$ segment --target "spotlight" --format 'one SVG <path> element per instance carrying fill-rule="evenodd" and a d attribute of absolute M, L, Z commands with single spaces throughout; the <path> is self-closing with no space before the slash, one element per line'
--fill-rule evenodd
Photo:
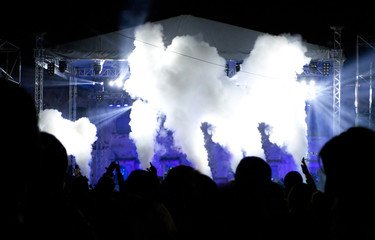
<path fill-rule="evenodd" d="M 100 63 L 99 62 L 95 62 L 93 66 L 95 75 L 99 75 L 101 73 L 102 69 L 102 67 Z"/>
<path fill-rule="evenodd" d="M 325 62 L 324 64 L 323 62 L 323 76 L 329 76 L 330 72 L 330 68 L 331 64 L 329 62 Z"/>
<path fill-rule="evenodd" d="M 59 61 L 59 71 L 63 73 L 64 72 L 66 71 L 67 67 L 67 62 L 65 61 Z"/>
<path fill-rule="evenodd" d="M 55 66 L 53 62 L 49 62 L 51 63 L 48 63 L 47 67 L 47 71 L 48 75 L 54 75 Z"/>
<path fill-rule="evenodd" d="M 96 95 L 96 101 L 102 101 L 103 100 L 103 96 L 101 95 Z"/>
<path fill-rule="evenodd" d="M 108 105 L 108 107 L 113 107 L 114 105 L 113 101 L 112 103 L 111 101 Z"/>
<path fill-rule="evenodd" d="M 116 83 L 116 87 L 121 88 L 123 85 L 122 81 L 118 79 L 117 81 L 116 79 L 115 85 Z"/>
<path fill-rule="evenodd" d="M 315 74 L 317 72 L 318 66 L 318 62 L 316 61 L 311 61 L 309 65 L 309 68 L 310 72 Z"/>
<path fill-rule="evenodd" d="M 240 63 L 236 63 L 236 72 L 239 72 L 241 69 L 241 64 Z"/>
<path fill-rule="evenodd" d="M 116 101 L 116 105 L 115 103 L 116 108 L 120 108 L 122 105 L 120 101 Z"/>

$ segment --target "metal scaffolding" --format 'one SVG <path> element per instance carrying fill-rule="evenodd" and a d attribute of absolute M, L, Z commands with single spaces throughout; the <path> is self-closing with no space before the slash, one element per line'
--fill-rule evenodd
<path fill-rule="evenodd" d="M 341 31 L 343 27 L 334 26 L 330 28 L 334 31 L 334 48 L 331 55 L 333 62 L 333 128 L 332 126 L 333 131 L 333 135 L 338 135 L 341 131 L 341 73 L 343 62 L 343 53 L 341 45 Z"/>
<path fill-rule="evenodd" d="M 34 51 L 35 67 L 35 80 L 34 97 L 36 109 L 37 113 L 38 113 L 43 110 L 43 93 L 44 71 L 44 61 L 45 57 L 44 50 L 43 46 L 44 34 L 37 34 L 36 37 L 36 43 Z"/>
<path fill-rule="evenodd" d="M 7 41 L 0 41 L 0 75 L 4 77 L 4 79 L 8 80 L 20 85 L 21 83 L 21 51 L 19 47 Z"/>
<path fill-rule="evenodd" d="M 372 83 L 372 72 L 373 64 L 371 60 L 369 63 L 369 69 L 368 73 L 363 76 L 360 72 L 360 62 L 359 64 L 360 56 L 359 51 L 361 46 L 367 47 L 373 51 L 375 50 L 375 45 L 373 42 L 369 42 L 362 37 L 358 35 L 357 34 L 356 51 L 356 72 L 355 95 L 355 100 L 354 104 L 355 108 L 355 126 L 359 126 L 360 124 L 360 115 L 364 113 L 360 113 L 359 99 L 359 94 L 360 80 L 362 80 L 369 83 L 369 88 L 368 111 L 368 127 L 372 129 Z"/>
<path fill-rule="evenodd" d="M 77 109 L 77 97 L 78 93 L 77 78 L 74 76 L 70 75 L 69 78 L 69 120 L 74 121 L 76 120 L 77 116 L 76 117 Z"/>

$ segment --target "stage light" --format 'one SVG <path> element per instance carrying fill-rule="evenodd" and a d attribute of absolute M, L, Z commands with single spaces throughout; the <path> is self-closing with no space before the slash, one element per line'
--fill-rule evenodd
<path fill-rule="evenodd" d="M 122 80 L 123 79 L 117 78 L 119 79 L 111 80 L 109 81 L 108 84 L 111 88 L 112 87 L 122 88 L 124 84 Z"/>
<path fill-rule="evenodd" d="M 330 68 L 331 64 L 329 62 L 325 62 L 324 64 L 323 62 L 323 76 L 329 76 L 330 72 Z"/>
<path fill-rule="evenodd" d="M 241 68 L 241 64 L 240 63 L 236 63 L 236 72 L 239 72 Z"/>
<path fill-rule="evenodd" d="M 95 75 L 99 75 L 101 73 L 102 69 L 102 67 L 100 63 L 99 62 L 95 62 L 93 66 Z"/>
<path fill-rule="evenodd" d="M 47 71 L 48 75 L 54 75 L 55 66 L 53 62 L 49 62 L 51 63 L 48 63 L 47 67 Z"/>
<path fill-rule="evenodd" d="M 115 84 L 116 82 L 116 87 L 121 88 L 123 87 L 123 85 L 122 81 L 118 79 L 119 80 L 116 80 Z"/>
<path fill-rule="evenodd" d="M 113 107 L 114 106 L 113 102 L 110 102 L 108 105 L 108 107 Z"/>
<path fill-rule="evenodd" d="M 67 62 L 65 61 L 59 61 L 59 71 L 61 72 L 65 72 L 67 68 Z"/>
<path fill-rule="evenodd" d="M 103 96 L 101 95 L 96 95 L 96 101 L 102 101 L 103 100 Z"/>
<path fill-rule="evenodd" d="M 309 69 L 311 73 L 316 73 L 318 68 L 318 62 L 316 61 L 311 61 L 309 65 Z"/>

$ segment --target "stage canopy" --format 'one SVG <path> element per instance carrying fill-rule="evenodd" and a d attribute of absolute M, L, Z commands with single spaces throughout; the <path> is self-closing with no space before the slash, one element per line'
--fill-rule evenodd
<path fill-rule="evenodd" d="M 240 61 L 245 59 L 253 48 L 253 46 L 258 36 L 264 33 L 227 24 L 189 15 L 183 15 L 155 22 L 163 25 L 164 42 L 167 47 L 176 36 L 190 35 L 195 36 L 204 41 L 218 50 L 219 55 L 228 60 Z M 85 60 L 92 60 L 96 59 L 109 60 L 126 60 L 134 48 L 134 34 L 137 27 L 133 27 L 76 41 L 61 45 L 59 45 L 52 49 L 46 49 L 45 54 L 56 59 Z M 308 50 L 307 56 L 313 59 L 320 60 L 329 59 L 327 48 L 320 46 L 306 43 Z"/>

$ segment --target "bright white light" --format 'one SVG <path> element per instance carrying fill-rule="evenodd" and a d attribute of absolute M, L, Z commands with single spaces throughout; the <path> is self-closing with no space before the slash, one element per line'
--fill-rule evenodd
<path fill-rule="evenodd" d="M 122 80 L 118 79 L 115 81 L 115 83 L 116 87 L 121 88 L 123 87 L 123 83 Z"/>
<path fill-rule="evenodd" d="M 309 99 L 312 100 L 316 98 L 316 94 L 315 87 L 311 87 L 309 90 Z"/>
<path fill-rule="evenodd" d="M 114 80 L 110 80 L 108 83 L 109 86 L 113 87 L 115 83 L 115 81 Z"/>
<path fill-rule="evenodd" d="M 268 133 L 271 141 L 286 149 L 295 158 L 298 167 L 300 161 L 307 151 L 307 133 L 305 105 L 306 96 L 301 85 L 296 80 L 296 74 L 303 72 L 303 66 L 309 63 L 310 59 L 305 56 L 307 50 L 299 37 L 262 35 L 256 41 L 249 57 L 245 59 L 241 67 L 244 71 L 238 72 L 236 81 L 231 81 L 225 74 L 223 67 L 227 61 L 218 54 L 218 50 L 194 37 L 188 35 L 175 37 L 169 46 L 164 47 L 162 29 L 162 25 L 145 24 L 136 30 L 134 43 L 135 48 L 128 59 L 132 74 L 123 87 L 133 98 L 142 98 L 145 102 L 133 105 L 131 118 L 132 138 L 136 144 L 139 158 L 143 166 L 147 167 L 153 156 L 155 136 L 159 126 L 155 124 L 156 116 L 150 109 L 166 115 L 165 127 L 173 131 L 175 143 L 198 170 L 211 176 L 204 136 L 201 130 L 201 124 L 207 122 L 212 125 L 212 139 L 232 154 L 232 167 L 234 171 L 244 154 L 265 157 L 258 128 L 259 124 L 264 122 L 269 125 Z M 148 112 L 151 117 L 144 117 Z"/>

